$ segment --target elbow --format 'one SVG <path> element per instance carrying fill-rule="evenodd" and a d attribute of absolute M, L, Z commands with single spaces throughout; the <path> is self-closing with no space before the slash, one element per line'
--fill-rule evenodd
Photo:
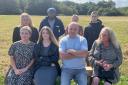
<path fill-rule="evenodd" d="M 122 63 L 123 62 L 117 62 L 119 63 L 114 63 L 113 66 L 114 68 L 118 68 Z"/>
<path fill-rule="evenodd" d="M 87 52 L 85 54 L 87 58 L 89 55 L 89 53 Z"/>
<path fill-rule="evenodd" d="M 83 55 L 84 57 L 88 57 L 89 55 L 90 54 L 86 51 Z"/>
<path fill-rule="evenodd" d="M 63 58 L 63 54 L 60 54 L 59 58 L 62 59 Z"/>
<path fill-rule="evenodd" d="M 120 66 L 122 63 L 122 61 L 120 61 L 118 66 Z"/>

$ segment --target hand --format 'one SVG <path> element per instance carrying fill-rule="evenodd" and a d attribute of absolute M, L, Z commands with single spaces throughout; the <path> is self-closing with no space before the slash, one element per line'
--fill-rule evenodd
<path fill-rule="evenodd" d="M 14 71 L 16 75 L 21 75 L 21 73 L 22 73 L 20 69 L 15 69 Z"/>
<path fill-rule="evenodd" d="M 27 67 L 26 68 L 20 69 L 22 73 L 26 72 L 28 70 Z"/>
<path fill-rule="evenodd" d="M 28 70 L 27 68 L 22 68 L 24 69 L 15 69 L 14 71 L 16 75 L 20 75 Z"/>
<path fill-rule="evenodd" d="M 113 66 L 112 64 L 104 64 L 103 67 L 105 71 L 109 71 Z"/>
<path fill-rule="evenodd" d="M 68 48 L 67 53 L 73 54 L 73 53 L 77 51 L 73 49 L 69 49 Z"/>
<path fill-rule="evenodd" d="M 96 64 L 100 66 L 103 66 L 103 60 L 102 59 L 100 60 L 96 60 Z"/>

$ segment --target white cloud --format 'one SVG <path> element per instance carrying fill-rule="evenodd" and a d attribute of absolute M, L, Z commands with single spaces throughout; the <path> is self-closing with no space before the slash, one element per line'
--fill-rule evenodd
<path fill-rule="evenodd" d="M 112 0 L 115 1 L 116 5 L 116 7 L 124 7 L 128 6 L 128 0 Z"/>

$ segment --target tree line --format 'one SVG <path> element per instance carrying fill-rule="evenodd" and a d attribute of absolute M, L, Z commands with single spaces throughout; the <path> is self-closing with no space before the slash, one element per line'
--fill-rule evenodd
<path fill-rule="evenodd" d="M 88 15 L 93 11 L 98 11 L 99 13 L 99 15 L 106 16 L 117 16 L 128 15 L 128 7 L 116 8 L 116 6 L 115 2 L 111 0 L 106 1 L 102 0 L 104 1 L 99 1 L 98 3 L 90 2 L 83 3 L 81 4 L 69 1 L 65 1 L 61 2 L 56 0 L 0 0 L 0 13 L 1 15 L 6 14 L 6 15 L 15 14 L 19 14 L 23 12 L 26 12 L 32 15 L 46 15 L 46 11 L 49 7 L 53 7 L 57 9 L 58 14 L 63 15 L 70 15 L 75 14 L 84 15 Z"/>

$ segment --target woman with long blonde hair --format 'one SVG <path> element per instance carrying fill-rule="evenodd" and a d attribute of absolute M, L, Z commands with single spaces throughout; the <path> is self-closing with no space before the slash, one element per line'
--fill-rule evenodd
<path fill-rule="evenodd" d="M 57 76 L 60 72 L 60 70 L 58 62 L 59 56 L 58 47 L 58 43 L 52 31 L 49 27 L 45 26 L 40 30 L 39 37 L 39 39 L 37 45 L 36 44 L 34 50 L 33 55 L 35 58 L 35 73 L 34 75 L 35 85 L 55 85 L 55 83 Z"/>
<path fill-rule="evenodd" d="M 89 60 L 93 66 L 94 67 L 93 76 L 93 80 L 92 85 L 99 85 L 99 81 L 102 80 L 104 81 L 104 85 L 112 85 L 113 83 L 117 83 L 119 79 L 119 67 L 122 63 L 122 52 L 119 44 L 117 40 L 113 31 L 108 27 L 104 27 L 101 31 L 97 40 L 94 42 L 90 52 Z"/>
<path fill-rule="evenodd" d="M 20 31 L 21 27 L 25 26 L 29 26 L 31 28 L 32 32 L 32 34 L 30 38 L 31 41 L 36 43 L 38 39 L 38 32 L 37 28 L 34 27 L 32 22 L 31 17 L 28 13 L 22 13 L 20 16 L 20 25 L 14 28 L 13 34 L 13 38 L 12 41 L 15 42 L 21 39 L 20 35 Z"/>

